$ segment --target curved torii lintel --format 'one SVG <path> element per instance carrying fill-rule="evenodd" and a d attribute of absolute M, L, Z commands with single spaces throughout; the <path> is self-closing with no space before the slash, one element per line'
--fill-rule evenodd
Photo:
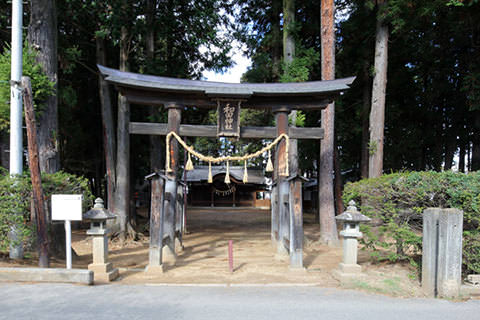
<path fill-rule="evenodd" d="M 209 107 L 216 107 L 216 99 L 238 99 L 245 100 L 242 106 L 248 108 L 271 108 L 286 107 L 290 109 L 321 109 L 331 102 L 341 93 L 349 89 L 355 78 L 354 77 L 325 81 L 313 81 L 294 83 L 229 83 L 192 80 L 155 76 L 121 71 L 98 65 L 99 70 L 106 81 L 116 86 L 121 93 L 126 96 L 131 103 L 149 105 L 165 105 L 171 103 L 178 103 L 186 106 Z"/>

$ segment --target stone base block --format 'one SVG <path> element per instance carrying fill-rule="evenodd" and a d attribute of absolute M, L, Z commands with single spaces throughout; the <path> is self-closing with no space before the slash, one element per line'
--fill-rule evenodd
<path fill-rule="evenodd" d="M 110 271 L 106 273 L 94 273 L 94 280 L 97 282 L 109 282 L 115 280 L 119 275 L 119 270 L 115 268 Z"/>
<path fill-rule="evenodd" d="M 335 270 L 332 272 L 332 276 L 341 283 L 346 283 L 350 282 L 355 279 L 359 279 L 365 276 L 361 273 L 361 266 L 360 266 L 356 264 L 347 264 L 339 263 L 339 268 Z"/>
<path fill-rule="evenodd" d="M 93 263 L 88 265 L 88 270 L 90 270 L 94 272 L 95 273 L 106 273 L 112 270 L 113 268 L 113 267 L 112 263 L 107 263 L 97 264 Z"/>
<path fill-rule="evenodd" d="M 471 275 L 467 275 L 467 281 L 472 284 L 475 285 L 480 285 L 480 274 L 469 274 Z"/>
<path fill-rule="evenodd" d="M 145 269 L 145 273 L 153 275 L 158 274 L 163 274 L 164 272 L 163 264 L 159 265 L 147 265 L 147 267 Z"/>
<path fill-rule="evenodd" d="M 459 296 L 460 292 L 460 286 L 459 281 L 455 280 L 445 280 L 438 289 L 438 296 L 442 298 L 455 298 Z"/>
<path fill-rule="evenodd" d="M 50 282 L 78 283 L 90 285 L 93 284 L 94 276 L 92 271 L 80 269 L 43 268 L 0 268 L 0 281 L 5 281 Z"/>
<path fill-rule="evenodd" d="M 351 274 L 360 274 L 362 269 L 360 265 L 356 264 L 348 264 L 340 263 L 339 266 L 339 270 L 344 273 Z"/>
<path fill-rule="evenodd" d="M 109 282 L 114 280 L 119 277 L 119 273 L 118 269 L 114 268 L 113 269 L 112 263 L 107 263 L 105 264 L 91 264 L 87 266 L 89 270 L 94 272 L 94 280 L 100 282 Z"/>
<path fill-rule="evenodd" d="M 465 284 L 461 286 L 460 291 L 461 296 L 467 296 L 476 297 L 480 297 L 480 285 L 477 285 Z"/>

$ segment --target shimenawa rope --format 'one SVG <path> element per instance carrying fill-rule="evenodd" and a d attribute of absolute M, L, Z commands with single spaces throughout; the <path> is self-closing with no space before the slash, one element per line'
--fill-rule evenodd
<path fill-rule="evenodd" d="M 289 174 L 288 154 L 289 146 L 289 138 L 287 134 L 281 134 L 272 142 L 263 148 L 254 153 L 249 154 L 242 156 L 228 156 L 216 157 L 206 156 L 194 150 L 193 147 L 187 145 L 185 141 L 173 131 L 170 131 L 166 137 L 166 171 L 171 172 L 172 170 L 170 166 L 170 140 L 172 136 L 189 152 L 188 159 L 185 169 L 188 170 L 193 170 L 193 164 L 191 160 L 191 154 L 201 160 L 209 163 L 209 182 L 211 182 L 211 163 L 227 162 L 227 172 L 226 181 L 230 182 L 228 177 L 229 165 L 229 161 L 245 161 L 245 169 L 246 167 L 246 160 L 257 157 L 268 151 L 267 171 L 273 171 L 273 167 L 270 156 L 271 154 L 270 150 L 283 139 L 285 139 L 286 146 L 285 147 L 285 173 L 280 175 L 288 176 Z M 244 175 L 244 181 L 245 179 L 246 172 Z"/>

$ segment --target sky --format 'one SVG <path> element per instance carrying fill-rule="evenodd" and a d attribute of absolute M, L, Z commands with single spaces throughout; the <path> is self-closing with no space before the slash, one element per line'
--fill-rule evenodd
<path fill-rule="evenodd" d="M 205 80 L 212 81 L 221 82 L 236 83 L 240 83 L 240 79 L 242 75 L 247 69 L 251 64 L 250 59 L 244 56 L 241 49 L 237 49 L 233 51 L 231 56 L 233 61 L 235 62 L 235 65 L 227 70 L 224 74 L 216 73 L 212 71 L 206 71 L 202 74 Z"/>

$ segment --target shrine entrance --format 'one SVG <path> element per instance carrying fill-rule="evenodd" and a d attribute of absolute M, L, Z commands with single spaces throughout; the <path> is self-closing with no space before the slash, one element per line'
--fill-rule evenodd
<path fill-rule="evenodd" d="M 291 139 L 321 139 L 323 135 L 323 128 L 304 128 L 290 127 L 288 123 L 288 113 L 293 110 L 312 110 L 323 109 L 341 93 L 349 88 L 354 78 L 296 83 L 248 84 L 236 84 L 188 80 L 135 74 L 99 66 L 101 73 L 107 82 L 114 85 L 129 103 L 150 106 L 163 106 L 168 112 L 168 123 L 151 123 L 129 122 L 127 134 L 162 135 L 166 137 L 166 167 L 164 172 L 156 172 L 150 175 L 152 189 L 151 206 L 149 264 L 146 270 L 163 271 L 163 262 L 175 263 L 176 249 L 183 247 L 184 215 L 183 197 L 184 189 L 178 176 L 179 162 L 178 151 L 181 146 L 188 154 L 188 160 L 184 165 L 185 170 L 195 170 L 192 159 L 199 159 L 209 164 L 208 182 L 213 184 L 213 175 L 211 167 L 216 164 L 222 164 L 227 167 L 223 182 L 227 185 L 231 184 L 230 165 L 233 161 L 244 162 L 244 175 L 242 181 L 248 183 L 247 160 L 268 154 L 267 170 L 273 170 L 273 180 L 271 193 L 270 228 L 271 241 L 278 254 L 288 256 L 291 268 L 303 268 L 303 223 L 302 200 L 302 177 L 298 176 L 298 168 L 290 166 L 289 156 L 296 158 L 297 154 L 289 153 L 289 144 Z M 273 141 L 257 152 L 241 156 L 227 156 L 215 158 L 198 152 L 180 137 L 204 137 L 217 138 L 221 137 L 269 139 Z M 275 116 L 276 127 L 243 127 L 240 122 L 240 108 L 269 109 Z M 181 113 L 186 108 L 217 108 L 218 117 L 217 126 L 181 124 Z M 274 154 L 274 164 L 270 158 L 270 154 Z"/>

